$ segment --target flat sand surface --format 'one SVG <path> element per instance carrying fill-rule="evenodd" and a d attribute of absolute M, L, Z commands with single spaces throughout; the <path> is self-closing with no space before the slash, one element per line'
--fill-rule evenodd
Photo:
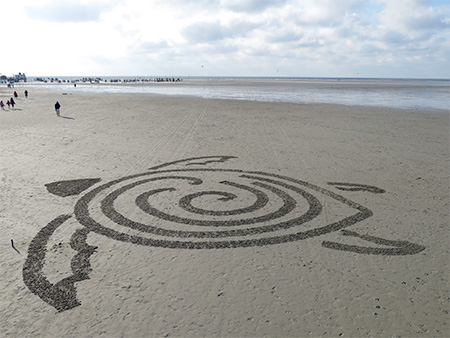
<path fill-rule="evenodd" d="M 15 87 L 19 94 L 15 109 L 0 111 L 0 230 L 2 234 L 0 278 L 0 337 L 225 337 L 390 336 L 449 336 L 449 112 L 397 110 L 381 108 L 232 101 L 142 94 L 92 94 L 73 91 L 65 93 L 33 87 L 27 100 L 22 94 L 26 87 Z M 0 97 L 5 102 L 13 90 L 1 88 Z M 53 106 L 57 100 L 62 104 L 61 117 L 56 116 Z"/>

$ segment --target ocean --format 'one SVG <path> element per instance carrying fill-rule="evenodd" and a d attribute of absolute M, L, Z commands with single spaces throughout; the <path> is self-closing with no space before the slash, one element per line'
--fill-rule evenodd
<path fill-rule="evenodd" d="M 201 97 L 208 99 L 226 99 L 268 102 L 283 102 L 303 104 L 315 103 L 360 106 L 389 107 L 393 108 L 419 110 L 441 110 L 446 114 L 450 109 L 450 81 L 437 79 L 399 79 L 347 78 L 253 78 L 223 77 L 195 77 L 181 78 L 181 82 L 142 82 L 142 80 L 155 79 L 151 77 L 102 77 L 100 83 L 78 82 L 76 87 L 68 81 L 76 81 L 82 77 L 57 77 L 67 82 L 27 83 L 26 86 L 38 86 L 64 92 L 84 91 L 94 93 L 149 93 L 154 94 Z M 122 81 L 127 80 L 136 82 L 110 82 L 114 80 Z"/>

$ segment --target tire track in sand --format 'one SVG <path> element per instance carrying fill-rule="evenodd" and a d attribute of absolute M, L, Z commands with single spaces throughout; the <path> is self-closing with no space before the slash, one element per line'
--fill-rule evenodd
<path fill-rule="evenodd" d="M 200 112 L 195 109 L 184 117 L 181 122 L 168 128 L 166 135 L 158 139 L 154 144 L 147 148 L 147 151 L 136 160 L 133 165 L 123 172 L 121 174 L 125 176 L 129 174 L 150 166 L 150 164 L 155 164 L 154 161 L 149 161 L 150 156 L 158 160 L 163 159 L 167 162 L 180 157 L 180 154 L 184 154 L 185 150 L 189 144 L 200 122 L 206 114 L 209 103 L 208 98 Z M 159 156 L 160 152 L 165 153 L 169 152 L 171 154 L 168 159 L 167 156 Z M 173 151 L 168 151 L 169 149 L 173 149 Z"/>

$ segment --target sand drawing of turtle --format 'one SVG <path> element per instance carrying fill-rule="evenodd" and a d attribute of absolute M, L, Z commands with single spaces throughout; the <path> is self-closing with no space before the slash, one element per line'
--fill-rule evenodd
<path fill-rule="evenodd" d="M 237 158 L 232 156 L 207 156 L 184 159 L 152 167 L 143 173 L 131 175 L 104 183 L 99 179 L 82 179 L 54 182 L 46 185 L 48 192 L 63 197 L 81 195 L 75 205 L 73 214 L 64 214 L 57 217 L 40 230 L 30 243 L 27 258 L 23 268 L 23 279 L 30 291 L 61 312 L 81 305 L 77 298 L 75 283 L 88 279 L 91 271 L 90 258 L 98 248 L 87 243 L 87 235 L 92 232 L 120 241 L 146 246 L 180 249 L 227 249 L 278 244 L 302 240 L 338 231 L 342 234 L 371 245 L 366 246 L 352 245 L 323 240 L 322 247 L 363 254 L 390 255 L 410 255 L 422 251 L 426 247 L 406 241 L 385 239 L 344 229 L 373 216 L 371 210 L 332 191 L 298 179 L 267 172 L 220 168 L 223 163 Z M 44 273 L 45 257 L 49 240 L 58 228 L 73 216 L 81 226 L 72 235 L 69 246 L 77 252 L 71 261 L 71 275 L 54 284 L 49 281 Z M 350 183 L 327 182 L 336 190 L 381 194 L 385 191 L 373 186 Z M 325 205 L 333 205 L 334 216 L 323 211 Z"/>

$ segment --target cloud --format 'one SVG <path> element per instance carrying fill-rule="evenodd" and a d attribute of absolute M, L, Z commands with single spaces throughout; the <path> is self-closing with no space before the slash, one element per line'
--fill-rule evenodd
<path fill-rule="evenodd" d="M 292 20 L 296 17 L 295 20 L 302 25 L 311 25 L 316 26 L 318 25 L 327 27 L 332 26 L 337 26 L 342 22 L 342 18 L 347 14 L 363 9 L 367 1 L 365 0 L 348 0 L 344 1 L 324 0 L 305 0 L 301 1 L 294 1 L 290 3 L 291 7 L 290 11 Z"/>
<path fill-rule="evenodd" d="M 271 7 L 279 6 L 283 6 L 288 0 L 221 0 L 220 5 L 229 10 L 236 12 L 241 12 L 250 13 L 261 12 Z"/>
<path fill-rule="evenodd" d="M 162 42 L 146 42 L 139 44 L 137 51 L 144 54 L 157 52 L 161 50 L 165 50 L 169 48 L 169 44 L 165 41 L 160 41 Z"/>
<path fill-rule="evenodd" d="M 15 12 L 14 17 L 3 16 L 4 26 L 14 26 L 17 41 L 28 39 L 27 49 L 50 49 L 56 39 L 61 49 L 70 51 L 71 56 L 57 69 L 76 69 L 88 73 L 97 72 L 100 76 L 109 73 L 156 74 L 172 70 L 179 75 L 185 71 L 193 75 L 201 64 L 206 64 L 201 74 L 210 75 L 274 75 L 274 69 L 281 70 L 275 75 L 306 76 L 328 76 L 350 75 L 352 69 L 370 76 L 377 76 L 384 69 L 409 69 L 416 74 L 434 69 L 437 78 L 449 64 L 450 5 L 448 1 L 423 0 L 203 0 L 22 0 L 13 4 L 6 1 L 4 12 Z M 59 56 L 47 53 L 41 56 L 19 58 L 20 52 L 12 56 L 4 55 L 4 64 L 13 65 L 28 73 L 34 71 L 21 68 L 23 64 L 34 65 L 35 73 L 42 74 L 44 65 L 50 70 L 63 62 Z M 83 64 L 67 67 L 81 59 Z"/>
<path fill-rule="evenodd" d="M 276 32 L 269 33 L 266 41 L 269 43 L 284 43 L 295 42 L 299 41 L 304 37 L 303 34 L 293 31 L 295 32 L 289 31 L 276 31 Z"/>
<path fill-rule="evenodd" d="M 402 34 L 401 32 L 395 31 L 389 30 L 391 31 L 386 31 L 382 37 L 382 41 L 387 43 L 390 44 L 397 45 L 405 43 L 408 39 L 406 35 Z"/>
<path fill-rule="evenodd" d="M 218 19 L 209 23 L 199 22 L 186 26 L 183 35 L 189 43 L 202 43 L 205 54 L 209 52 L 220 63 L 219 48 L 208 48 L 208 44 L 216 47 L 219 42 L 231 47 L 228 51 L 228 59 L 232 58 L 239 62 L 253 62 L 257 59 L 260 65 L 281 62 L 288 63 L 301 74 L 304 68 L 298 66 L 310 61 L 317 62 L 316 71 L 326 63 L 335 72 L 346 69 L 386 65 L 391 69 L 396 66 L 406 68 L 409 62 L 414 69 L 414 62 L 428 63 L 432 64 L 434 59 L 440 65 L 448 64 L 448 48 L 444 42 L 448 42 L 448 37 L 444 37 L 444 32 L 448 30 L 449 23 L 448 6 L 431 7 L 430 2 L 414 0 L 410 1 L 352 0 L 341 2 L 330 0 L 293 0 L 289 1 L 262 1 L 257 3 L 253 1 L 222 1 L 222 12 L 214 12 L 211 6 L 209 17 Z M 240 23 L 233 25 L 233 21 L 223 16 L 224 9 L 233 12 L 233 18 L 239 18 Z M 380 71 L 378 67 L 374 76 Z"/>
<path fill-rule="evenodd" d="M 113 7 L 113 3 L 89 2 L 85 3 L 78 0 L 65 1 L 53 0 L 50 3 L 39 6 L 28 6 L 25 10 L 28 16 L 32 19 L 61 23 L 71 22 L 74 23 L 96 21 L 100 19 L 100 15 Z"/>
<path fill-rule="evenodd" d="M 220 23 L 216 22 L 209 23 L 207 22 L 200 22 L 202 23 L 197 23 L 189 26 L 184 29 L 182 34 L 188 41 L 196 43 L 197 42 L 211 42 L 224 39 L 226 37 L 225 28 Z"/>
<path fill-rule="evenodd" d="M 439 7 L 430 7 L 430 1 L 420 0 L 399 0 L 395 1 L 385 2 L 385 8 L 379 13 L 381 26 L 392 30 L 396 30 L 413 37 L 450 28 L 450 25 L 448 21 L 450 16 L 450 5 L 447 5 Z"/>
<path fill-rule="evenodd" d="M 201 22 L 195 23 L 186 27 L 182 30 L 182 34 L 190 43 L 213 43 L 213 42 L 225 39 L 233 39 L 237 37 L 246 37 L 251 31 L 257 27 L 257 25 L 243 21 L 235 21 L 229 24 L 224 24 L 217 22 Z"/>

